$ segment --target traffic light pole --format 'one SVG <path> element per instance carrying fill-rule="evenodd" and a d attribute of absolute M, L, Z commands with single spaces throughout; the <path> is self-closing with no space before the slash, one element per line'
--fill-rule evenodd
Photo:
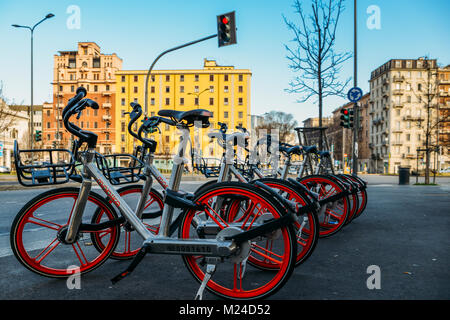
<path fill-rule="evenodd" d="M 355 101 L 353 110 L 354 112 L 353 140 L 352 157 L 353 161 L 352 162 L 352 166 L 353 170 L 352 171 L 353 175 L 357 176 L 358 170 L 358 152 L 356 148 L 358 148 L 357 139 L 358 141 L 359 123 L 359 112 L 358 103 Z M 358 87 L 357 86 L 357 7 L 356 0 L 354 0 L 354 88 Z"/>
<path fill-rule="evenodd" d="M 157 61 L 163 56 L 168 53 L 194 44 L 214 38 L 218 36 L 218 34 L 214 34 L 197 40 L 192 41 L 176 47 L 167 50 L 158 55 L 151 65 L 148 71 L 145 82 L 145 93 L 144 102 L 145 100 L 144 111 L 146 117 L 148 114 L 148 83 L 150 76 L 152 70 Z"/>

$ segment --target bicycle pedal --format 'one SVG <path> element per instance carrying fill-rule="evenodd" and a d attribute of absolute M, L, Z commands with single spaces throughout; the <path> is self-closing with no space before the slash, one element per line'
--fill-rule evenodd
<path fill-rule="evenodd" d="M 195 297 L 195 300 L 202 300 L 203 296 L 204 289 L 205 289 L 208 282 L 211 278 L 214 273 L 215 273 L 216 269 L 216 265 L 210 264 L 208 264 L 206 268 L 206 272 L 203 280 Z"/>

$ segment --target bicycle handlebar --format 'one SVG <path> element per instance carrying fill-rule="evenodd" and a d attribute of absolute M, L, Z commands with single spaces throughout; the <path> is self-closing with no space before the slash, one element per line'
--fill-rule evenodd
<path fill-rule="evenodd" d="M 83 87 L 79 87 L 76 92 L 76 95 L 72 98 L 69 101 L 62 113 L 64 125 L 68 131 L 79 138 L 81 143 L 83 142 L 87 142 L 89 148 L 95 148 L 97 140 L 97 135 L 91 132 L 83 130 L 69 120 L 72 115 L 77 114 L 77 119 L 79 119 L 82 111 L 87 107 L 94 109 L 98 109 L 99 107 L 98 103 L 90 99 L 82 99 L 87 95 L 87 90 Z"/>

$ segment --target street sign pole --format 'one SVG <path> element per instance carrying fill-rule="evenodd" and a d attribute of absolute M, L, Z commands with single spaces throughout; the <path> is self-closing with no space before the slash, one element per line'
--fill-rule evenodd
<path fill-rule="evenodd" d="M 356 145 L 358 137 L 359 125 L 359 112 L 358 103 L 354 101 L 354 120 L 355 118 L 353 129 L 353 138 L 352 159 L 353 169 L 352 171 L 355 176 L 357 176 L 358 170 L 358 157 L 356 149 Z M 354 0 L 354 87 L 357 88 L 357 7 L 356 0 Z"/>

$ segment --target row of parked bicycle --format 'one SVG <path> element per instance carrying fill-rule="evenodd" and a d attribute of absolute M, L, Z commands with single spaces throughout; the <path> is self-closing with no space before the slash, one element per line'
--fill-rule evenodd
<path fill-rule="evenodd" d="M 114 283 L 131 273 L 147 253 L 181 255 L 188 270 L 200 284 L 195 299 L 201 299 L 205 289 L 223 298 L 243 300 L 265 298 L 279 290 L 287 281 L 295 268 L 311 256 L 319 238 L 332 236 L 363 213 L 367 203 L 366 184 L 356 176 L 324 174 L 331 160 L 329 152 L 322 152 L 311 146 L 294 146 L 282 143 L 276 143 L 284 161 L 276 176 L 265 177 L 258 163 L 229 161 L 230 155 L 225 152 L 219 166 L 211 166 L 201 157 L 193 155 L 193 168 L 209 177 L 216 177 L 201 185 L 193 194 L 179 189 L 185 163 L 186 144 L 189 135 L 181 135 L 179 148 L 174 157 L 170 180 L 166 179 L 153 164 L 157 143 L 145 135 L 155 132 L 161 123 L 177 127 L 187 132 L 196 123 L 207 129 L 211 112 L 201 109 L 187 111 L 161 110 L 157 116 L 145 117 L 137 131 L 133 131 L 133 126 L 142 115 L 142 107 L 132 102 L 128 132 L 141 143 L 132 154 L 102 155 L 96 152 L 97 135 L 76 126 L 70 119 L 75 114 L 78 118 L 86 107 L 97 109 L 99 104 L 86 98 L 86 90 L 81 86 L 62 112 L 65 128 L 77 138 L 71 151 L 63 149 L 43 150 L 21 150 L 15 144 L 15 161 L 19 183 L 28 186 L 38 186 L 76 181 L 80 183 L 79 187 L 59 187 L 48 190 L 30 200 L 18 213 L 11 226 L 11 247 L 18 260 L 28 269 L 41 275 L 56 278 L 67 278 L 76 270 L 84 274 L 97 268 L 110 258 L 123 260 L 132 259 L 127 268 L 112 279 Z M 244 140 L 243 149 L 252 152 L 245 143 L 248 134 L 243 127 L 230 134 L 223 124 L 220 129 L 209 133 L 211 139 L 216 139 L 223 148 L 232 152 Z M 296 179 L 287 177 L 293 156 L 302 156 L 302 163 Z M 40 165 L 26 165 L 23 160 L 31 153 L 42 154 L 47 161 Z M 56 153 L 65 153 L 70 160 L 65 163 L 58 162 Z M 106 196 L 91 189 L 95 180 Z M 274 146 L 275 141 L 265 138 L 257 143 Z M 163 188 L 162 194 L 153 187 L 154 179 Z M 304 173 L 314 168 L 314 175 Z M 123 160 L 127 160 L 127 166 L 122 165 Z"/>

